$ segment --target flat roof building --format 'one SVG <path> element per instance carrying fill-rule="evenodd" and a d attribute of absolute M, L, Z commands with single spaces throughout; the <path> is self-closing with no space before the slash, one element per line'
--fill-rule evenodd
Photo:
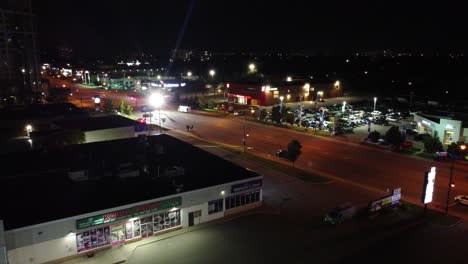
<path fill-rule="evenodd" d="M 6 247 L 9 263 L 40 263 L 66 259 L 98 250 L 115 247 L 151 236 L 219 218 L 261 205 L 263 176 L 236 165 L 189 144 L 167 135 L 160 135 L 67 146 L 62 149 L 47 153 L 37 152 L 18 153 L 0 157 L 2 164 L 6 164 L 5 173 L 0 179 L 1 186 L 0 199 L 7 202 L 0 212 L 0 219 L 4 221 Z M 16 164 L 29 164 L 15 169 Z"/>
<path fill-rule="evenodd" d="M 246 105 L 252 105 L 267 106 L 279 104 L 281 99 L 286 103 L 304 101 L 314 101 L 319 99 L 339 97 L 343 95 L 343 88 L 340 82 L 336 81 L 332 83 L 324 83 L 310 82 L 302 80 L 290 80 L 292 81 L 260 82 L 235 82 L 226 84 L 228 100 L 231 103 Z"/>

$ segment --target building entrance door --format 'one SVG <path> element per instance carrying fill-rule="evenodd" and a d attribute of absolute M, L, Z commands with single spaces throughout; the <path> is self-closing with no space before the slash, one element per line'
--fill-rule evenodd
<path fill-rule="evenodd" d="M 189 226 L 192 226 L 200 223 L 201 214 L 201 210 L 197 210 L 199 211 L 190 212 L 189 215 Z"/>
<path fill-rule="evenodd" d="M 453 131 L 445 130 L 444 132 L 444 136 L 443 143 L 446 145 L 450 145 L 453 141 L 454 132 Z"/>

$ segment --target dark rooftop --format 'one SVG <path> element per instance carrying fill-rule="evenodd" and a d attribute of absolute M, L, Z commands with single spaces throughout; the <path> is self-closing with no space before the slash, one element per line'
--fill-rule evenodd
<path fill-rule="evenodd" d="M 0 212 L 0 219 L 4 220 L 6 230 L 14 229 L 64 218 L 171 195 L 177 193 L 173 183 L 179 185 L 183 184 L 183 192 L 199 189 L 258 176 L 258 174 L 227 161 L 196 147 L 167 135 L 144 138 L 134 138 L 68 146 L 50 153 L 38 152 L 14 153 L 0 157 L 1 162 L 6 168 L 0 179 L 2 208 Z M 137 170 L 147 165 L 147 173 L 142 173 L 138 176 L 125 178 L 119 177 L 115 169 L 115 164 L 132 164 Z M 161 172 L 168 168 L 175 166 L 184 168 L 185 174 L 177 177 L 157 176 L 158 165 Z M 74 181 L 69 178 L 67 171 L 88 170 L 90 180 Z M 157 146 L 162 146 L 163 154 L 157 151 Z"/>
<path fill-rule="evenodd" d="M 127 127 L 132 126 L 140 124 L 133 120 L 123 117 L 119 115 L 107 115 L 105 116 L 97 117 L 93 117 L 74 119 L 63 119 L 55 122 L 55 124 L 64 129 L 78 129 L 84 131 L 91 131 L 104 129 L 108 129 L 122 127 Z"/>

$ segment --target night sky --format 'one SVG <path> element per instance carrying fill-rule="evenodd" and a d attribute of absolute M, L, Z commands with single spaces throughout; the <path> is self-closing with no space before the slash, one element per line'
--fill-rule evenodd
<path fill-rule="evenodd" d="M 410 5 L 393 1 L 331 1 L 253 1 L 227 1 L 193 0 L 193 8 L 179 48 L 202 48 L 222 50 L 241 49 L 261 50 L 266 49 L 310 49 L 328 48 L 337 49 L 406 47 L 413 48 L 458 48 L 468 46 L 468 30 L 462 4 L 446 4 L 430 5 L 428 1 Z M 178 37 L 192 1 L 185 0 L 149 1 L 138 0 L 128 1 L 90 0 L 72 1 L 54 0 L 35 1 L 34 11 L 37 15 L 42 49 L 52 50 L 57 46 L 72 47 L 79 56 L 116 55 L 128 52 L 140 52 L 163 53 L 175 48 Z"/>

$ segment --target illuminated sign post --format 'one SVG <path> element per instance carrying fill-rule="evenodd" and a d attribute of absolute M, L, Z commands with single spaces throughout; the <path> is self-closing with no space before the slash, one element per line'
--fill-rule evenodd
<path fill-rule="evenodd" d="M 434 185 L 436 176 L 436 167 L 431 167 L 431 170 L 425 174 L 425 179 L 423 187 L 422 200 L 423 205 L 424 203 L 424 211 L 426 211 L 427 205 L 428 203 L 432 202 L 433 198 Z"/>

